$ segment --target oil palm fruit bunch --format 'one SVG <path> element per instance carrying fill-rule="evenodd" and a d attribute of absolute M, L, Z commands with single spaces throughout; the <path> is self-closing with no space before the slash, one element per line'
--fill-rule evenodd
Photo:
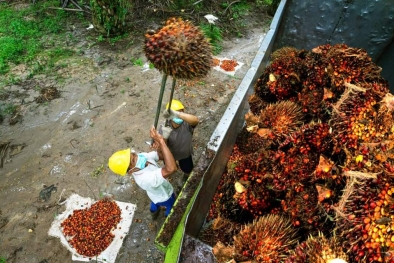
<path fill-rule="evenodd" d="M 337 230 L 338 236 L 342 238 L 344 246 L 349 253 L 349 257 L 355 262 L 394 262 L 394 255 L 385 253 L 394 249 L 394 234 L 391 229 L 394 227 L 394 214 L 392 213 L 394 206 L 393 196 L 394 192 L 393 168 L 394 158 L 394 141 L 386 141 L 382 143 L 377 143 L 360 145 L 353 155 L 348 152 L 343 173 L 348 179 L 345 189 L 343 191 L 342 199 L 335 206 L 335 210 L 337 214 Z"/>
<path fill-rule="evenodd" d="M 357 83 L 366 81 L 369 82 L 380 78 L 381 68 L 372 62 L 372 59 L 364 49 L 349 47 L 345 44 L 339 44 L 333 45 L 325 44 L 312 49 L 312 52 L 317 53 L 322 55 L 322 58 L 327 64 L 326 70 L 330 78 L 333 89 L 336 93 L 341 94 L 344 90 L 344 83 Z"/>
<path fill-rule="evenodd" d="M 327 215 L 334 216 L 334 212 L 327 205 L 327 207 L 322 203 L 332 203 L 333 200 L 330 194 L 321 198 L 317 189 L 313 184 L 301 185 L 290 188 L 286 193 L 286 197 L 281 200 L 282 211 L 290 218 L 293 225 L 295 227 L 303 229 L 302 233 L 316 234 L 317 231 L 328 232 L 333 225 L 332 222 L 327 221 Z"/>
<path fill-rule="evenodd" d="M 264 71 L 261 77 L 257 81 L 254 86 L 255 93 L 262 98 L 264 98 L 270 102 L 274 102 L 286 99 L 292 99 L 297 97 L 297 93 L 302 89 L 302 77 L 305 73 L 305 67 L 299 54 L 299 52 L 289 52 L 289 55 L 281 55 L 271 62 L 271 64 Z"/>
<path fill-rule="evenodd" d="M 368 178 L 366 173 L 364 180 L 360 179 L 350 181 L 344 191 L 343 200 L 339 203 L 344 205 L 338 211 L 337 232 L 343 243 L 344 247 L 348 253 L 351 262 L 393 262 L 394 258 L 390 259 L 386 252 L 394 249 L 394 234 L 392 230 L 394 227 L 394 216 L 391 211 L 394 207 L 393 199 L 394 187 L 393 179 L 385 173 L 375 174 L 374 178 Z M 349 191 L 350 187 L 354 187 L 353 191 Z"/>
<path fill-rule="evenodd" d="M 301 106 L 304 113 L 308 115 L 308 121 L 315 120 L 326 120 L 328 117 L 326 108 L 323 102 L 325 91 L 323 87 L 330 87 L 330 79 L 327 74 L 326 69 L 326 65 L 322 59 L 320 54 L 308 52 L 303 60 L 305 67 L 305 74 L 302 80 L 302 89 L 300 93 L 298 93 L 298 101 Z"/>
<path fill-rule="evenodd" d="M 248 127 L 243 127 L 237 137 L 236 141 L 237 149 L 243 154 L 241 155 L 246 155 L 250 153 L 254 153 L 261 149 L 269 149 L 271 142 L 272 144 L 271 140 L 268 140 L 256 132 L 251 132 L 250 129 L 248 131 Z M 254 126 L 257 127 L 258 129 L 258 126 Z"/>
<path fill-rule="evenodd" d="M 351 90 L 354 87 L 362 88 L 364 90 L 356 91 L 352 91 L 348 90 L 342 95 L 341 99 L 337 102 L 337 106 L 334 107 L 333 114 L 331 121 L 333 136 L 336 146 L 336 151 L 340 150 L 343 146 L 349 149 L 356 149 L 359 143 L 364 143 L 379 142 L 385 139 L 388 131 L 386 130 L 392 128 L 382 125 L 376 125 L 376 121 L 382 121 L 377 119 L 378 113 L 377 109 L 379 105 L 377 105 L 382 98 L 380 98 L 370 89 L 365 89 L 364 87 L 370 84 L 364 84 L 357 86 L 348 84 Z"/>
<path fill-rule="evenodd" d="M 282 191 L 304 182 L 310 182 L 313 173 L 319 164 L 320 158 L 320 154 L 330 150 L 330 146 L 331 138 L 328 125 L 323 123 L 311 123 L 302 126 L 296 131 L 288 135 L 286 139 L 280 144 L 277 151 L 275 151 L 271 157 L 274 167 L 272 172 L 274 180 L 273 186 L 275 190 Z"/>
<path fill-rule="evenodd" d="M 246 211 L 255 217 L 263 215 L 275 202 L 276 194 L 270 190 L 270 185 L 272 185 L 272 177 L 270 174 L 271 165 L 268 156 L 264 156 L 268 152 L 262 151 L 251 154 L 242 156 L 238 161 L 234 169 L 233 173 L 236 180 L 234 183 L 234 191 L 233 198 L 244 211 Z"/>
<path fill-rule="evenodd" d="M 218 216 L 210 222 L 209 226 L 204 228 L 200 233 L 199 238 L 211 246 L 215 246 L 215 244 L 220 243 L 226 246 L 231 246 L 233 243 L 233 236 L 240 231 L 242 225 L 229 220 L 220 216 Z"/>
<path fill-rule="evenodd" d="M 148 30 L 145 34 L 145 43 L 143 48 L 147 58 L 159 71 L 178 79 L 191 79 L 197 77 L 202 77 L 206 76 L 211 68 L 213 61 L 211 46 L 200 29 L 192 24 L 190 21 L 185 21 L 181 18 L 169 18 L 161 29 L 157 30 Z"/>
<path fill-rule="evenodd" d="M 348 257 L 342 248 L 341 244 L 335 237 L 327 238 L 320 232 L 315 236 L 310 235 L 307 240 L 297 245 L 295 249 L 291 251 L 290 256 L 284 260 L 284 263 L 345 263 L 349 262 Z"/>
<path fill-rule="evenodd" d="M 256 132 L 261 136 L 266 137 L 274 141 L 279 141 L 284 139 L 287 135 L 296 130 L 303 124 L 304 116 L 301 110 L 301 107 L 295 103 L 290 101 L 281 101 L 276 103 L 270 104 L 262 110 L 258 116 L 258 124 L 259 128 Z"/>
<path fill-rule="evenodd" d="M 278 263 L 288 256 L 289 249 L 296 241 L 295 237 L 297 231 L 292 226 L 289 220 L 283 216 L 275 215 L 267 215 L 255 220 L 251 223 L 243 226 L 240 232 L 234 236 L 235 259 L 237 262 L 249 260 L 253 260 L 257 262 L 267 262 Z"/>
<path fill-rule="evenodd" d="M 236 191 L 235 187 L 236 183 L 239 179 L 237 175 L 242 173 L 243 169 L 247 169 L 242 167 L 243 163 L 242 159 L 246 157 L 239 151 L 237 146 L 234 146 L 233 151 L 228 161 L 226 170 L 221 178 L 219 184 L 212 201 L 208 215 L 207 220 L 213 220 L 219 216 L 223 218 L 231 219 L 234 222 L 238 222 L 243 223 L 254 218 L 249 212 L 242 209 L 239 205 L 237 201 L 234 197 Z"/>
<path fill-rule="evenodd" d="M 260 97 L 255 94 L 253 94 L 249 96 L 248 101 L 250 109 L 250 112 L 255 115 L 258 115 L 261 111 L 261 110 L 267 106 L 268 102 L 267 102 Z"/>

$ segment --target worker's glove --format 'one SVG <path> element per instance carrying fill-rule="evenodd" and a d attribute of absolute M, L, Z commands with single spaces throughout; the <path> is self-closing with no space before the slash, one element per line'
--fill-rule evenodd
<path fill-rule="evenodd" d="M 165 140 L 167 140 L 169 137 L 172 130 L 172 128 L 170 127 L 162 127 L 162 135 Z"/>
<path fill-rule="evenodd" d="M 167 119 L 179 118 L 179 116 L 180 112 L 178 111 L 174 111 L 176 110 L 168 109 L 170 110 L 165 110 L 163 113 L 163 117 Z"/>

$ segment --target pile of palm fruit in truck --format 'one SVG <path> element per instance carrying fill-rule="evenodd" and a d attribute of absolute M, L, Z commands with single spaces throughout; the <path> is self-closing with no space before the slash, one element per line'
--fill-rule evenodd
<path fill-rule="evenodd" d="M 250 109 L 245 115 L 245 125 L 237 136 L 232 152 L 213 199 L 207 219 L 210 223 L 200 232 L 200 239 L 213 247 L 213 252 L 218 262 L 240 262 L 253 260 L 260 262 L 394 262 L 394 115 L 394 97 L 389 90 L 389 84 L 381 75 L 381 68 L 375 64 L 365 50 L 341 44 L 325 44 L 306 51 L 284 46 L 272 53 L 270 62 L 254 85 L 254 93 L 248 97 Z"/>

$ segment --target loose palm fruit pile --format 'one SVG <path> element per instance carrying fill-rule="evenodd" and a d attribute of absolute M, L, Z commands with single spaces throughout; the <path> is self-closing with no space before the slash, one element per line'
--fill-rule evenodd
<path fill-rule="evenodd" d="M 226 71 L 234 71 L 235 69 L 238 65 L 237 61 L 234 60 L 230 60 L 226 59 L 221 62 L 220 67 L 221 68 Z"/>
<path fill-rule="evenodd" d="M 182 79 L 191 79 L 197 77 L 205 77 L 213 65 L 213 60 L 211 48 L 209 42 L 198 27 L 194 26 L 190 21 L 185 21 L 180 18 L 169 18 L 161 29 L 157 30 L 148 30 L 145 35 L 145 43 L 143 49 L 148 60 L 160 71 L 175 78 Z"/>
<path fill-rule="evenodd" d="M 237 136 L 234 148 L 220 182 L 209 211 L 208 222 L 217 218 L 233 223 L 233 237 L 229 240 L 206 240 L 203 232 L 202 240 L 214 246 L 214 252 L 224 258 L 222 252 L 232 248 L 232 254 L 225 259 L 294 263 L 342 261 L 338 262 L 394 262 L 394 97 L 389 91 L 388 82 L 380 76 L 381 70 L 363 49 L 350 47 L 344 44 L 328 45 L 315 47 L 310 51 L 287 47 L 281 48 L 272 54 L 271 61 L 254 85 L 254 94 L 249 97 L 250 110 L 245 116 L 245 125 Z M 278 226 L 275 234 L 259 223 L 261 219 L 276 215 L 282 223 L 289 219 L 291 231 L 287 226 Z M 281 235 L 291 237 L 280 242 L 276 251 L 267 252 L 264 246 Z M 222 229 L 211 230 L 211 237 L 219 237 Z M 262 244 L 257 248 L 251 249 L 251 244 Z M 218 248 L 216 242 L 227 246 Z M 253 229 L 253 235 L 244 229 Z"/>
<path fill-rule="evenodd" d="M 114 239 L 114 235 L 111 231 L 116 228 L 121 219 L 121 211 L 116 202 L 106 199 L 102 199 L 93 204 L 89 209 L 81 209 L 73 211 L 73 214 L 71 215 L 61 223 L 63 234 L 67 237 L 71 237 L 68 241 L 71 246 L 76 250 L 78 254 L 88 257 L 93 257 L 98 255 L 108 247 Z"/>

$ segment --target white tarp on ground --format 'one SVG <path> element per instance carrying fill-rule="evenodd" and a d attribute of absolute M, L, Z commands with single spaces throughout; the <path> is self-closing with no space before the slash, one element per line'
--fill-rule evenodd
<path fill-rule="evenodd" d="M 119 223 L 117 228 L 112 232 L 115 236 L 111 244 L 101 254 L 96 257 L 91 258 L 98 261 L 96 262 L 114 263 L 117 255 L 121 247 L 126 235 L 127 235 L 133 219 L 134 213 L 136 209 L 136 205 L 134 204 L 115 201 L 121 210 L 121 220 Z M 75 249 L 70 246 L 60 227 L 61 223 L 66 219 L 72 214 L 74 210 L 90 208 L 90 207 L 95 201 L 90 198 L 86 198 L 82 197 L 77 194 L 72 194 L 65 202 L 66 206 L 66 210 L 61 214 L 56 217 L 51 226 L 48 232 L 48 235 L 60 238 L 61 243 L 72 253 L 72 261 L 89 261 L 89 258 L 78 254 Z"/>
<path fill-rule="evenodd" d="M 236 59 L 231 59 L 224 57 L 225 58 L 215 57 L 213 58 L 220 60 L 219 65 L 218 65 L 212 68 L 218 71 L 229 75 L 234 76 L 236 71 L 242 67 L 244 63 L 235 60 Z M 220 67 L 221 63 L 227 60 L 233 60 L 238 64 L 234 69 L 233 71 L 227 71 Z"/>

